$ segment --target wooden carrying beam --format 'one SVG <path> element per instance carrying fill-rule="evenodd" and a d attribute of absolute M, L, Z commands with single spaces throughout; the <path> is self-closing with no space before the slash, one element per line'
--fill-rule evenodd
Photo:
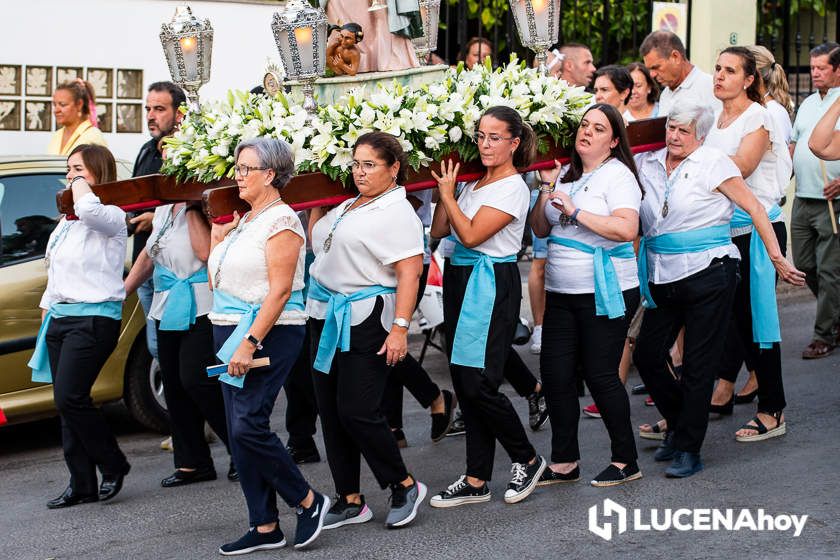
<path fill-rule="evenodd" d="M 193 181 L 179 182 L 173 177 L 157 174 L 92 186 L 93 191 L 103 203 L 117 205 L 128 211 L 152 209 L 157 206 L 180 201 L 203 201 L 205 212 L 210 219 L 222 221 L 236 210 L 242 213 L 249 208 L 239 197 L 235 181 L 228 179 L 207 183 Z M 294 177 L 283 190 L 283 199 L 298 210 L 320 206 L 335 205 L 356 193 L 354 189 L 350 189 L 320 173 L 306 173 Z M 630 143 L 635 153 L 658 149 L 664 146 L 665 117 L 632 122 L 627 128 Z M 410 191 L 436 187 L 429 168 L 422 168 L 418 171 L 409 170 L 405 187 Z M 553 160 L 568 161 L 569 151 L 553 144 L 546 154 L 540 154 L 537 161 L 528 170 L 546 169 L 554 166 Z M 464 181 L 475 180 L 483 174 L 483 169 L 479 161 L 472 161 L 461 166 L 458 179 Z M 63 214 L 73 215 L 72 192 L 65 190 L 57 194 L 57 209 Z"/>

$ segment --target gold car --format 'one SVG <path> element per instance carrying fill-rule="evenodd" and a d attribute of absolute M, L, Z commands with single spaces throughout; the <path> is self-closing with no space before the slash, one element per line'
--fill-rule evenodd
<path fill-rule="evenodd" d="M 0 405 L 10 424 L 18 423 L 56 415 L 52 385 L 31 382 L 31 370 L 26 366 L 33 352 L 41 317 L 39 303 L 47 281 L 44 254 L 48 239 L 59 218 L 56 203 L 56 193 L 65 188 L 66 158 L 53 156 L 0 156 Z M 131 415 L 143 426 L 160 431 L 168 430 L 168 425 L 159 369 L 146 348 L 144 312 L 134 295 L 125 304 L 121 334 L 117 347 L 101 371 L 92 391 L 94 402 L 101 403 L 123 399 Z M 118 161 L 118 176 L 122 179 L 131 175 L 130 162 Z M 131 266 L 129 250 L 125 267 Z"/>

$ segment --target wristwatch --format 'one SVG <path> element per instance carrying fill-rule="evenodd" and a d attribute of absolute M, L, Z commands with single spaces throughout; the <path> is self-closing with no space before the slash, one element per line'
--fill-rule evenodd
<path fill-rule="evenodd" d="M 68 188 L 71 188 L 75 181 L 80 180 L 85 180 L 85 178 L 84 177 L 79 175 L 72 178 L 67 185 Z"/>
<path fill-rule="evenodd" d="M 398 317 L 397 317 L 393 320 L 393 324 L 403 328 L 408 329 L 410 325 L 410 321 L 404 318 Z"/>
<path fill-rule="evenodd" d="M 263 349 L 263 346 L 261 345 L 261 341 L 259 340 L 250 333 L 249 333 L 243 338 L 254 345 L 257 350 L 259 350 Z"/>

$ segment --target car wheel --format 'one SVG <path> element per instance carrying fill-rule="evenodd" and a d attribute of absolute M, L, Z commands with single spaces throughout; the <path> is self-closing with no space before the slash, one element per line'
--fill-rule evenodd
<path fill-rule="evenodd" d="M 157 360 L 153 359 L 146 346 L 145 331 L 140 331 L 131 349 L 127 363 L 124 388 L 124 400 L 130 414 L 138 423 L 147 428 L 162 433 L 169 433 L 169 421 L 163 391 L 162 378 Z"/>

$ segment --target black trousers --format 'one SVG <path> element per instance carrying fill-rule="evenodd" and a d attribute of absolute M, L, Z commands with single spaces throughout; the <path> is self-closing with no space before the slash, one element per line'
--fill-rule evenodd
<path fill-rule="evenodd" d="M 54 400 L 60 415 L 62 430 L 62 442 L 65 460 L 71 475 L 70 485 L 77 494 L 89 495 L 98 493 L 97 466 L 104 475 L 114 475 L 126 473 L 129 465 L 100 409 L 94 406 L 91 397 L 91 389 L 101 369 L 116 346 L 120 330 L 120 321 L 101 316 L 53 318 L 45 335 L 53 380 Z"/>
<path fill-rule="evenodd" d="M 731 239 L 741 253 L 739 269 L 741 279 L 735 293 L 732 316 L 730 320 L 719 378 L 735 383 L 743 362 L 747 362 L 747 367 L 755 371 L 759 387 L 758 392 L 758 411 L 771 413 L 783 410 L 786 404 L 782 374 L 780 344 L 775 342 L 770 349 L 760 349 L 758 344 L 753 341 L 752 314 L 750 295 L 750 259 L 749 250 L 751 234 L 746 234 Z M 780 247 L 785 251 L 787 238 L 784 222 L 772 223 Z"/>
<path fill-rule="evenodd" d="M 381 405 L 390 368 L 386 363 L 386 355 L 376 355 L 388 334 L 381 325 L 382 299 L 378 297 L 371 316 L 358 325 L 351 327 L 351 339 L 349 352 L 336 351 L 328 374 L 313 369 L 314 384 L 328 461 L 337 492 L 341 497 L 360 492 L 360 462 L 363 455 L 381 488 L 406 480 L 408 473 L 395 440 L 383 413 Z M 310 319 L 311 341 L 311 355 L 315 357 L 324 325 L 322 320 Z"/>
<path fill-rule="evenodd" d="M 623 292 L 626 311 L 624 316 L 614 319 L 596 315 L 594 294 L 564 294 L 547 292 L 543 329 L 543 345 L 540 357 L 541 376 L 552 428 L 552 462 L 563 463 L 578 461 L 580 457 L 578 441 L 578 426 L 580 415 L 578 407 L 577 368 L 581 363 L 583 377 L 601 414 L 611 440 L 611 461 L 622 463 L 635 463 L 637 458 L 634 436 L 630 421 L 630 406 L 626 391 L 618 376 L 618 370 L 630 321 L 639 303 L 639 290 L 635 288 Z"/>
<path fill-rule="evenodd" d="M 213 468 L 213 462 L 204 432 L 205 419 L 230 452 L 223 399 L 218 377 L 207 377 L 206 367 L 215 363 L 212 325 L 206 315 L 195 318 L 196 322 L 186 331 L 162 331 L 156 321 L 158 353 L 174 448 L 174 462 L 176 468 Z"/>
<path fill-rule="evenodd" d="M 284 385 L 287 399 L 287 405 L 285 417 L 287 431 L 289 435 L 288 445 L 301 449 L 317 448 L 313 437 L 316 432 L 316 423 L 318 415 L 318 411 L 313 382 L 312 359 L 310 355 L 310 333 L 307 327 L 303 345 L 299 354 Z"/>
<path fill-rule="evenodd" d="M 713 260 L 707 268 L 681 280 L 665 284 L 649 284 L 657 308 L 646 309 L 633 356 L 634 362 L 658 409 L 674 433 L 673 445 L 677 450 L 699 453 L 706 433 L 711 395 L 720 363 L 727 329 L 720 327 L 727 325 L 731 317 L 732 305 L 738 279 L 738 261 L 727 257 Z M 680 330 L 684 326 L 685 330 L 682 377 L 677 381 L 666 369 L 666 358 Z"/>
<path fill-rule="evenodd" d="M 401 429 L 403 425 L 403 388 L 407 389 L 423 408 L 429 408 L 434 400 L 440 395 L 440 388 L 431 379 L 426 371 L 409 352 L 405 358 L 390 370 L 383 400 L 383 407 L 389 426 L 393 429 Z M 429 265 L 424 265 L 423 270 L 419 283 L 415 309 L 422 299 L 428 276 Z"/>
<path fill-rule="evenodd" d="M 278 519 L 277 497 L 278 493 L 290 508 L 297 506 L 308 494 L 310 487 L 280 439 L 271 429 L 270 419 L 277 397 L 300 350 L 304 336 L 305 327 L 296 325 L 279 325 L 273 327 L 261 342 L 264 349 L 255 351 L 254 358 L 269 357 L 271 365 L 249 371 L 241 389 L 225 383 L 221 383 L 231 449 L 248 509 L 250 527 L 274 522 Z M 222 346 L 236 327 L 215 325 L 213 329 L 216 352 Z"/>
<path fill-rule="evenodd" d="M 516 263 L 494 263 L 496 290 L 485 353 L 485 369 L 449 364 L 454 388 L 459 400 L 466 428 L 467 475 L 483 480 L 491 480 L 496 440 L 500 442 L 514 463 L 526 463 L 535 457 L 536 453 L 529 441 L 520 420 L 508 398 L 498 391 L 504 377 L 504 365 L 510 352 L 518 318 L 521 296 L 521 277 Z M 457 266 L 450 263 L 444 270 L 443 294 L 444 306 L 444 319 L 448 356 L 452 355 L 452 345 L 468 280 L 473 270 L 472 266 Z"/>

